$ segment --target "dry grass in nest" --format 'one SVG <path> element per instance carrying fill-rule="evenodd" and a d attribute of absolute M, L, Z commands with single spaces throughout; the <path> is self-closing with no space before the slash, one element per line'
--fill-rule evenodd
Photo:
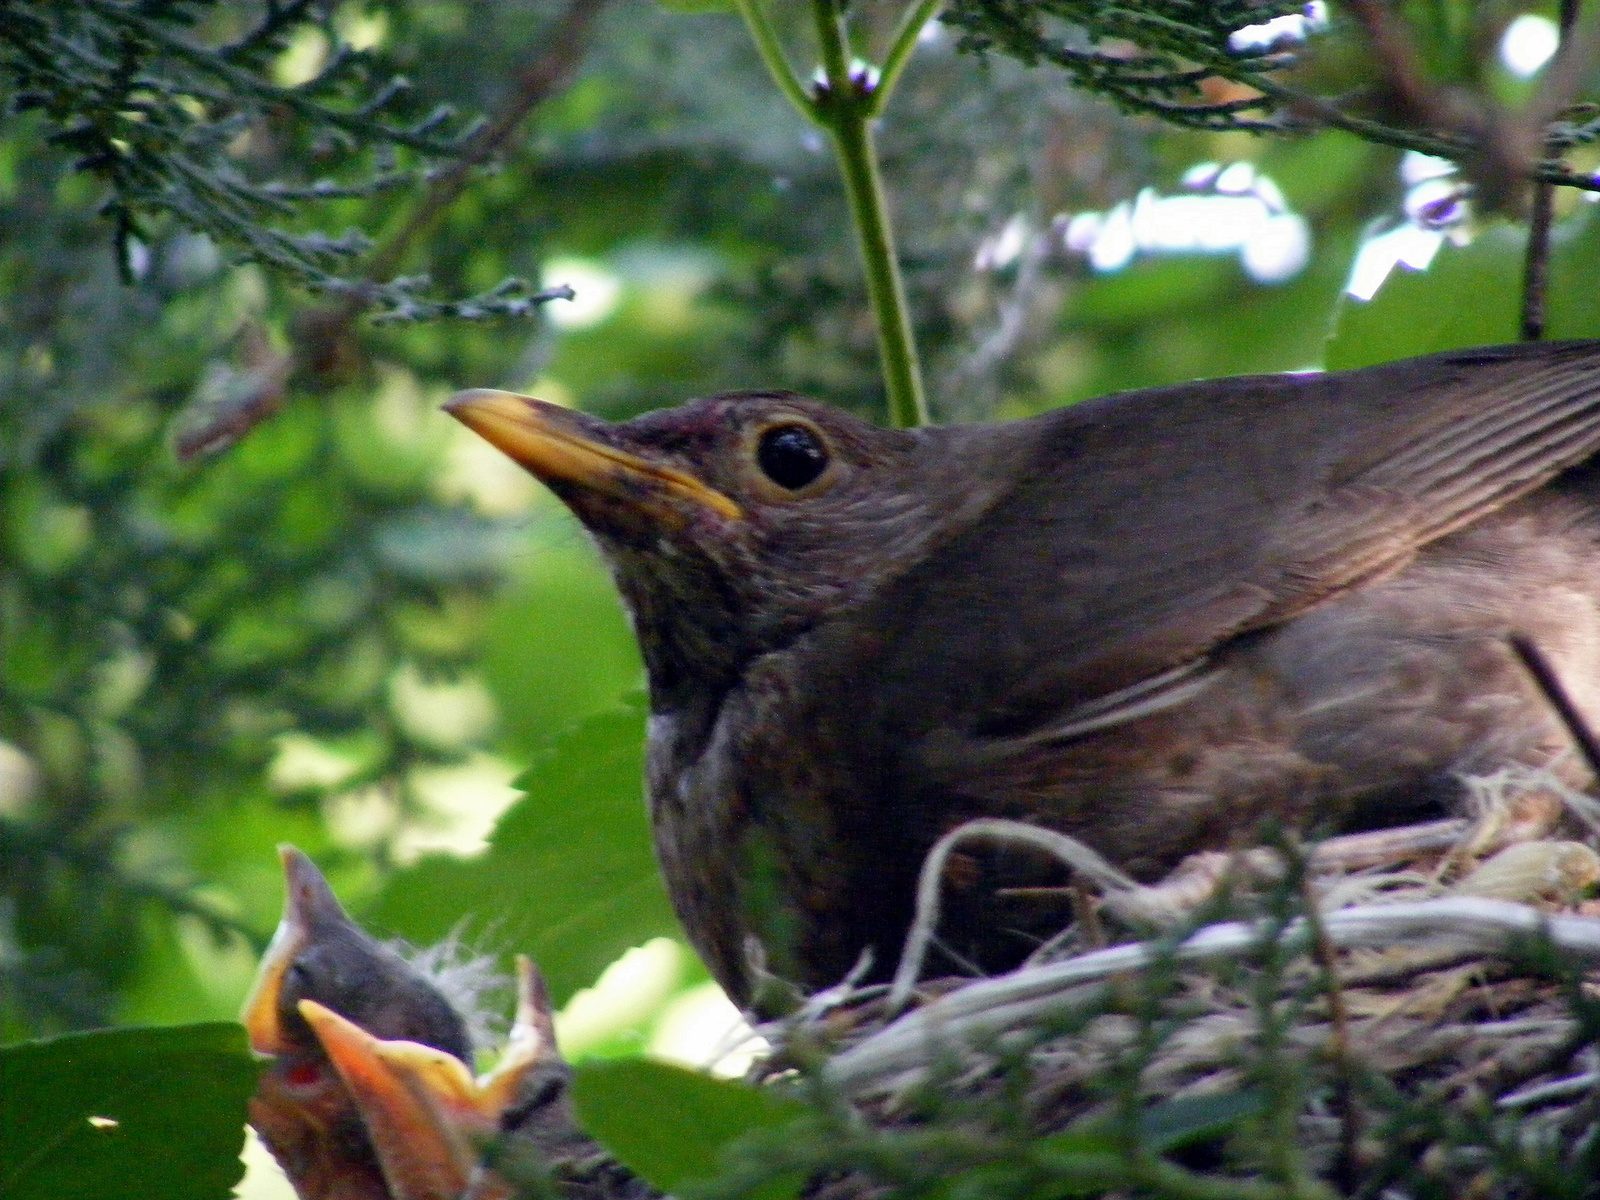
<path fill-rule="evenodd" d="M 821 1194 L 859 1196 L 889 1187 L 957 1197 L 1066 1195 L 1488 1197 L 1593 1195 L 1600 1186 L 1600 901 L 1600 805 L 1546 773 L 1512 770 L 1472 782 L 1469 817 L 1331 839 L 1307 850 L 1284 838 L 1271 848 L 1193 857 L 1159 885 L 1139 886 L 1070 838 L 1010 822 L 980 821 L 953 832 L 930 854 L 900 976 L 891 987 L 838 986 L 763 1031 L 779 1049 L 764 1067 L 769 1080 L 795 1064 L 830 1118 L 813 1152 L 788 1152 L 788 1169 L 823 1170 Z M 954 846 L 973 840 L 1023 842 L 1059 855 L 1097 891 L 1072 927 L 1016 972 L 991 979 L 914 982 L 936 925 L 943 860 Z"/>

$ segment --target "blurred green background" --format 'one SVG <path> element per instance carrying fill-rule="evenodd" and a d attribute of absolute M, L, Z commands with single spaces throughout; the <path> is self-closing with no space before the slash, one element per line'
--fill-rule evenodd
<path fill-rule="evenodd" d="M 881 417 L 873 331 L 834 165 L 823 143 L 772 88 L 735 14 L 713 4 L 612 3 L 587 30 L 574 79 L 534 111 L 497 170 L 477 177 L 402 265 L 450 295 L 483 291 L 512 273 L 577 292 L 528 319 L 358 327 L 353 351 L 335 368 L 291 378 L 278 410 L 227 449 L 181 462 L 173 440 L 254 386 L 321 301 L 174 223 L 153 225 L 118 270 L 97 184 L 33 112 L 14 110 L 0 127 L 0 1043 L 102 1025 L 225 1019 L 235 1014 L 282 897 L 274 843 L 289 840 L 314 855 L 359 918 L 418 944 L 453 936 L 462 956 L 532 952 L 563 1004 L 613 966 L 606 983 L 563 1016 L 569 1051 L 710 1057 L 733 1017 L 676 935 L 651 858 L 639 785 L 642 671 L 608 579 L 572 519 L 532 481 L 437 410 L 456 387 L 501 385 L 614 418 L 729 387 L 788 387 Z M 1473 213 L 1464 201 L 1416 215 L 1458 186 L 1445 167 L 1333 132 L 1294 140 L 1176 130 L 1120 114 L 1050 70 L 968 53 L 937 23 L 929 29 L 877 134 L 932 401 L 940 421 L 1018 417 L 1112 390 L 1232 373 L 1346 366 L 1516 336 L 1523 227 Z M 524 0 L 333 0 L 328 27 L 409 77 L 423 100 L 492 112 L 565 6 Z M 1600 235 L 1592 204 L 1559 192 L 1551 305 L 1554 336 L 1600 335 Z M 415 188 L 320 204 L 319 227 L 392 231 L 416 205 Z M 273 65 L 288 80 L 315 71 L 331 38 L 303 28 Z M 1492 87 L 1514 94 L 1533 71 L 1504 32 L 1488 62 Z M 882 45 L 901 5 L 859 2 L 853 14 L 865 42 Z M 255 9 L 225 2 L 207 11 L 200 35 L 221 38 Z M 1553 5 L 1495 9 L 1497 37 L 1520 15 L 1550 26 Z M 798 62 L 808 53 L 799 16 L 785 23 Z"/>

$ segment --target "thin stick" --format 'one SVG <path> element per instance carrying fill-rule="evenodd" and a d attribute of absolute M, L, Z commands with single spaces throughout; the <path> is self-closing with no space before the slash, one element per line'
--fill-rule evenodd
<path fill-rule="evenodd" d="M 1541 651 L 1526 634 L 1515 633 L 1508 636 L 1508 642 L 1566 728 L 1595 778 L 1600 779 L 1600 743 Z"/>
<path fill-rule="evenodd" d="M 1404 25 L 1382 0 L 1347 0 L 1346 7 L 1363 30 L 1369 47 L 1400 105 L 1422 125 L 1449 133 L 1463 134 L 1475 140 L 1481 131 L 1472 127 L 1475 123 L 1437 87 L 1428 79 L 1422 57 Z"/>
<path fill-rule="evenodd" d="M 1554 185 L 1545 180 L 1535 180 L 1531 190 L 1528 242 L 1524 268 L 1523 289 L 1520 330 L 1522 341 L 1541 341 L 1545 334 L 1549 244 L 1553 210 Z M 1578 13 L 1578 0 L 1562 0 L 1560 9 L 1558 50 L 1567 43 Z M 1547 142 L 1545 148 L 1547 153 L 1551 150 Z"/>
<path fill-rule="evenodd" d="M 828 1081 L 856 1093 L 920 1069 L 945 1049 L 980 1043 L 1010 1029 L 1027 1027 L 1068 1004 L 1076 988 L 1159 962 L 1195 962 L 1254 953 L 1276 928 L 1271 921 L 1226 922 L 1202 928 L 1175 946 L 1165 942 L 1128 943 L 974 982 L 898 1018 L 880 1032 L 833 1057 L 823 1070 Z M 1449 937 L 1466 948 L 1488 953 L 1503 951 L 1518 938 L 1539 937 L 1589 963 L 1600 961 L 1600 919 L 1545 913 L 1526 905 L 1474 897 L 1449 897 L 1430 900 L 1356 906 L 1322 915 L 1326 936 L 1333 947 L 1386 946 L 1408 938 Z M 1277 931 L 1281 942 L 1304 950 L 1310 930 L 1302 918 Z"/>
<path fill-rule="evenodd" d="M 737 8 L 773 81 L 801 115 L 829 135 L 843 180 L 874 316 L 890 424 L 902 428 L 926 424 L 930 420 L 906 298 L 869 123 L 880 115 L 916 45 L 918 35 L 940 6 L 940 0 L 916 0 L 904 14 L 877 80 L 853 76 L 844 18 L 836 0 L 811 0 L 824 80 L 809 91 L 792 67 L 761 0 L 736 0 Z"/>
<path fill-rule="evenodd" d="M 368 257 L 361 273 L 371 285 L 386 282 L 394 275 L 417 239 L 433 227 L 445 210 L 464 192 L 474 171 L 501 150 L 536 106 L 558 92 L 570 79 L 584 56 L 588 31 L 608 0 L 572 0 L 551 27 L 543 51 L 515 79 L 504 103 L 474 135 L 458 157 L 432 179 L 427 191 L 401 227 Z M 370 301 L 365 289 L 358 288 L 332 304 L 302 312 L 292 324 L 293 349 L 281 369 L 284 379 L 293 373 L 319 375 L 333 368 L 343 357 L 342 347 L 352 325 Z M 230 406 L 218 419 L 182 435 L 174 449 L 182 461 L 232 445 L 281 406 L 281 387 L 275 395 L 280 402 Z"/>
<path fill-rule="evenodd" d="M 928 852 L 921 867 L 917 888 L 915 916 L 904 946 L 887 1003 L 890 1013 L 903 1009 L 920 974 L 925 954 L 939 923 L 941 889 L 946 862 L 956 846 L 967 841 L 1003 842 L 1032 847 L 1051 855 L 1108 891 L 1137 891 L 1141 886 L 1083 843 L 1063 834 L 1023 822 L 993 818 L 971 820 L 945 834 Z"/>
<path fill-rule="evenodd" d="M 1527 252 L 1524 265 L 1520 336 L 1523 341 L 1538 341 L 1544 338 L 1546 320 L 1545 298 L 1548 276 L 1549 237 L 1552 218 L 1554 187 L 1548 182 L 1539 179 L 1532 184 Z"/>
<path fill-rule="evenodd" d="M 882 64 L 878 81 L 873 90 L 870 116 L 878 116 L 894 89 L 905 66 L 908 62 L 923 29 L 942 7 L 943 0 L 917 0 L 904 14 Z"/>
<path fill-rule="evenodd" d="M 775 84 L 801 115 L 814 124 L 818 119 L 816 104 L 796 74 L 783 50 L 776 31 L 767 16 L 760 0 L 736 0 L 736 5 L 758 52 Z"/>

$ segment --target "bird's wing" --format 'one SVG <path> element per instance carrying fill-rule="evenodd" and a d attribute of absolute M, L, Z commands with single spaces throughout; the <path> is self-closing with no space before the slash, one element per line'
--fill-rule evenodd
<path fill-rule="evenodd" d="M 899 726 L 961 726 L 969 734 L 1014 737 L 1127 689 L 1148 707 L 1142 684 L 1202 658 L 1232 637 L 1285 620 L 1345 589 L 1404 565 L 1419 547 L 1530 491 L 1600 450 L 1600 342 L 1529 344 L 1450 353 L 1350 372 L 1222 380 L 1123 394 L 1040 417 L 1012 490 L 976 522 L 887 589 L 863 616 L 881 634 L 869 640 L 884 718 Z"/>

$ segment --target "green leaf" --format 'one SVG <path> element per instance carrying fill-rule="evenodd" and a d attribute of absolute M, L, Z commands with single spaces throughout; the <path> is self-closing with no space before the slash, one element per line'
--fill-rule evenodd
<path fill-rule="evenodd" d="M 627 949 L 660 935 L 679 935 L 655 860 L 643 800 L 642 770 L 643 712 L 614 710 L 592 717 L 558 740 L 548 754 L 517 782 L 528 792 L 503 818 L 485 855 L 471 861 L 435 856 L 396 876 L 366 916 L 373 923 L 421 943 L 440 939 L 470 915 L 504 947 L 529 953 L 539 965 L 558 1005 Z"/>
<path fill-rule="evenodd" d="M 233 1022 L 185 1026 L 101 1031 L 22 1043 L 0 1049 L 0 1194 L 11 1200 L 60 1200 L 65 1197 L 92 1197 L 96 1200 L 197 1200 L 228 1197 L 244 1171 L 240 1161 L 246 1105 L 259 1069 L 248 1050 L 243 1029 Z"/>
<path fill-rule="evenodd" d="M 642 686 L 643 670 L 639 652 L 611 579 L 594 549 L 586 543 L 575 519 L 563 509 L 541 520 L 536 536 L 529 538 L 524 564 L 496 602 L 487 623 L 482 670 L 501 708 L 500 743 L 514 760 L 528 762 L 548 747 L 552 736 L 592 714 L 617 707 L 617 697 Z"/>
<path fill-rule="evenodd" d="M 707 1180 L 717 1175 L 727 1146 L 747 1134 L 787 1124 L 803 1112 L 798 1104 L 741 1083 L 717 1079 L 676 1066 L 640 1059 L 585 1063 L 576 1068 L 572 1090 L 580 1125 L 610 1149 L 622 1163 L 664 1192 L 677 1192 L 687 1183 Z M 800 1180 L 778 1179 L 756 1193 L 767 1200 L 796 1194 Z"/>
<path fill-rule="evenodd" d="M 1061 1132 L 1038 1140 L 1031 1148 L 1030 1157 L 1051 1176 L 1053 1193 L 1062 1196 L 1088 1195 L 1104 1189 L 1107 1180 L 1116 1180 L 1125 1167 L 1123 1148 L 1113 1135 L 1109 1121 L 1102 1118 L 1081 1122 Z M 1079 1186 L 1069 1186 L 1067 1181 L 1073 1181 Z"/>
<path fill-rule="evenodd" d="M 1428 271 L 1419 272 L 1397 267 L 1373 299 L 1364 303 L 1345 297 L 1327 353 L 1328 370 L 1369 365 L 1434 352 L 1518 339 L 1527 230 L 1503 225 L 1489 229 L 1465 247 L 1442 246 Z M 1600 265 L 1600 216 L 1592 204 L 1584 204 L 1577 216 L 1555 228 L 1551 243 L 1547 295 L 1547 334 L 1554 339 L 1600 335 L 1600 302 L 1592 282 Z"/>
<path fill-rule="evenodd" d="M 1260 1115 L 1265 1106 L 1263 1096 L 1255 1090 L 1176 1098 L 1156 1104 L 1142 1113 L 1140 1119 L 1141 1138 L 1153 1153 L 1164 1153 L 1200 1139 L 1217 1135 L 1247 1119 Z"/>

